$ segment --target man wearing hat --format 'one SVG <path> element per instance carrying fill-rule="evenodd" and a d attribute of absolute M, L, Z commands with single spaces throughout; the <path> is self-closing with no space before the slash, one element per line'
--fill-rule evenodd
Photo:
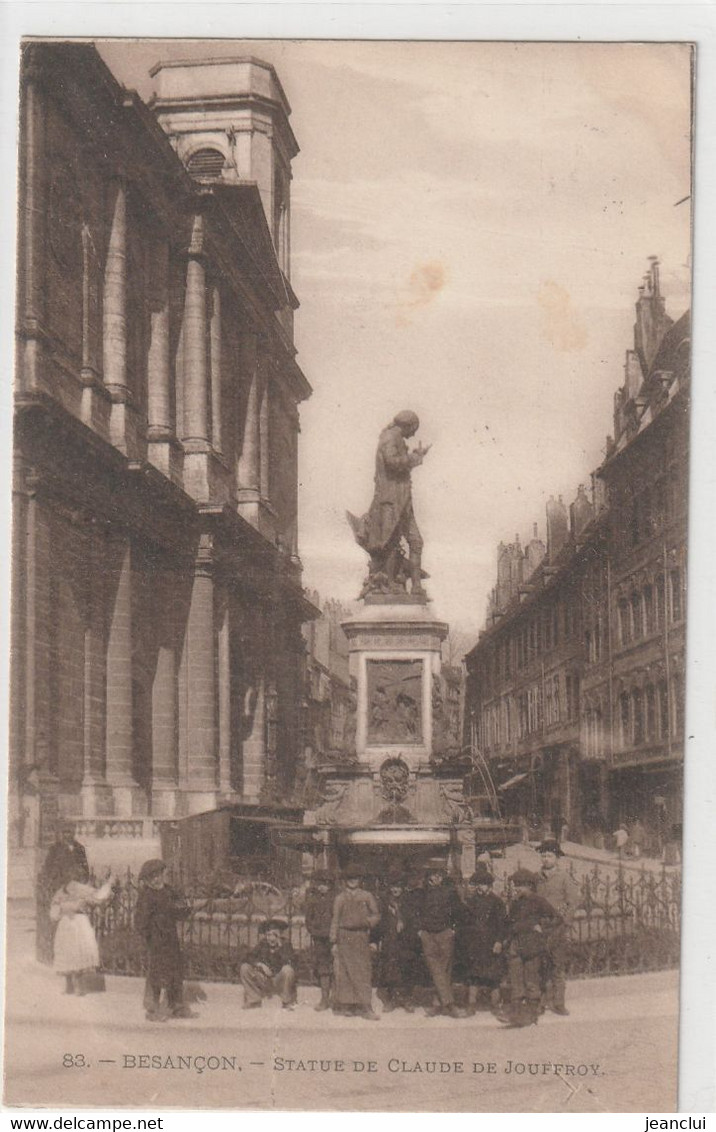
<path fill-rule="evenodd" d="M 438 1001 L 426 1009 L 427 1016 L 443 1014 L 457 1018 L 464 1017 L 464 1012 L 455 1005 L 452 983 L 455 931 L 462 918 L 463 907 L 453 884 L 447 876 L 445 865 L 440 861 L 428 863 L 425 872 L 425 883 L 419 908 L 419 934 L 425 959 Z"/>
<path fill-rule="evenodd" d="M 463 921 L 458 930 L 456 940 L 456 953 L 468 990 L 468 1014 L 475 1015 L 477 1008 L 478 998 L 481 993 L 487 995 L 492 1006 L 497 1008 L 499 1000 L 499 987 L 504 971 L 504 961 L 502 953 L 507 924 L 507 911 L 503 902 L 492 890 L 494 879 L 492 872 L 485 862 L 478 860 L 474 873 L 467 882 L 467 891 Z"/>
<path fill-rule="evenodd" d="M 510 878 L 514 893 L 508 915 L 506 939 L 510 1002 L 506 1010 L 497 1015 L 499 1020 L 513 1026 L 525 1026 L 537 1022 L 540 1012 L 541 988 L 541 967 L 547 948 L 548 935 L 562 920 L 550 904 L 536 892 L 538 881 L 537 874 L 520 867 Z"/>
<path fill-rule="evenodd" d="M 75 838 L 75 823 L 70 821 L 63 821 L 57 829 L 56 840 L 49 848 L 39 875 L 37 885 L 37 946 L 38 958 L 45 962 L 51 962 L 53 957 L 53 938 L 56 925 L 52 923 L 49 912 L 54 895 L 73 879 L 83 884 L 88 883 L 90 875 L 85 847 Z"/>
<path fill-rule="evenodd" d="M 559 861 L 563 854 L 556 839 L 546 838 L 539 847 L 542 863 L 536 891 L 555 909 L 562 921 L 549 932 L 547 944 L 548 967 L 545 990 L 545 1005 L 556 1014 L 565 1015 L 569 1013 L 565 1005 L 566 983 L 566 969 L 569 941 L 575 916 L 583 903 L 580 887 L 571 875 L 559 865 Z"/>
<path fill-rule="evenodd" d="M 372 956 L 370 944 L 370 934 L 380 923 L 380 912 L 373 894 L 361 886 L 363 871 L 358 864 L 350 864 L 344 871 L 344 888 L 335 898 L 330 933 L 334 964 L 334 1013 L 355 1013 L 369 1020 L 380 1020 L 372 1007 Z"/>
<path fill-rule="evenodd" d="M 382 1002 L 385 1013 L 401 1008 L 413 1014 L 412 993 L 415 982 L 416 939 L 410 923 L 410 900 L 406 901 L 405 880 L 400 872 L 391 869 L 386 878 L 386 887 L 380 903 L 381 918 L 376 933 L 381 945 L 378 964 L 378 995 Z"/>
<path fill-rule="evenodd" d="M 166 1021 L 168 1016 L 182 1018 L 196 1016 L 183 1001 L 183 962 L 177 924 L 189 916 L 189 907 L 179 892 L 166 883 L 166 864 L 160 859 L 150 859 L 143 864 L 139 874 L 140 890 L 134 914 L 134 928 L 146 943 L 148 957 L 148 965 L 145 998 L 146 1017 L 148 1021 Z M 166 996 L 166 1008 L 161 1003 L 162 990 Z"/>
<path fill-rule="evenodd" d="M 240 968 L 240 976 L 244 991 L 244 1009 L 261 1007 L 264 998 L 271 997 L 275 992 L 279 995 L 283 1009 L 294 1010 L 296 1002 L 296 972 L 297 962 L 294 949 L 284 935 L 289 925 L 281 919 L 269 919 L 259 927 L 260 940 Z"/>
<path fill-rule="evenodd" d="M 305 912 L 305 925 L 311 939 L 311 960 L 314 977 L 321 989 L 321 998 L 315 1009 L 320 1012 L 329 1009 L 333 966 L 330 932 L 335 896 L 333 889 L 333 879 L 327 871 L 320 870 L 313 873 L 306 897 Z"/>

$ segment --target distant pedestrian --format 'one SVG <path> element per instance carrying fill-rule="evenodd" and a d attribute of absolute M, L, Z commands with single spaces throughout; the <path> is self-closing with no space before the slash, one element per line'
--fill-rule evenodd
<path fill-rule="evenodd" d="M 486 996 L 491 1006 L 495 1009 L 499 1004 L 499 987 L 503 977 L 505 965 L 502 953 L 507 924 L 507 910 L 505 904 L 492 890 L 494 876 L 485 863 L 477 862 L 474 874 L 468 879 L 464 916 L 456 936 L 456 951 L 468 990 L 468 1015 L 475 1015 L 480 995 Z"/>
<path fill-rule="evenodd" d="M 527 869 L 519 869 L 510 877 L 515 894 L 509 907 L 506 940 L 510 1001 L 506 1009 L 497 1015 L 499 1020 L 511 1026 L 525 1026 L 538 1022 L 542 992 L 541 971 L 543 961 L 547 953 L 548 934 L 562 921 L 554 908 L 536 892 L 538 876 Z"/>
<path fill-rule="evenodd" d="M 632 854 L 635 859 L 641 858 L 646 840 L 646 830 L 640 819 L 636 818 L 631 824 L 629 830 L 629 837 L 632 850 Z"/>
<path fill-rule="evenodd" d="M 97 983 L 94 976 L 100 964 L 98 948 L 94 930 L 88 914 L 91 908 L 108 900 L 111 895 L 113 880 L 111 874 L 102 887 L 96 888 L 80 879 L 85 874 L 78 864 L 73 875 L 55 894 L 50 907 L 50 918 L 57 926 L 54 943 L 54 970 L 65 977 L 65 993 L 80 996 L 98 989 L 104 989 L 103 982 Z"/>
<path fill-rule="evenodd" d="M 415 1008 L 412 1001 L 415 978 L 415 939 L 413 927 L 410 921 L 410 900 L 406 901 L 405 883 L 401 875 L 394 874 L 388 876 L 387 889 L 380 903 L 381 918 L 376 933 L 380 946 L 377 974 L 378 995 L 383 1005 L 383 1012 L 387 1013 L 401 1007 L 408 1013 L 413 1013 Z"/>
<path fill-rule="evenodd" d="M 262 938 L 239 969 L 244 992 L 244 1009 L 259 1008 L 264 999 L 278 993 L 283 1009 L 294 1010 L 296 1003 L 296 975 L 297 961 L 294 949 L 285 936 L 288 925 L 284 920 L 270 919 L 260 926 L 259 933 Z"/>
<path fill-rule="evenodd" d="M 552 817 L 550 824 L 551 832 L 552 836 L 559 846 L 563 838 L 563 833 L 565 826 L 565 820 L 559 808 Z"/>
<path fill-rule="evenodd" d="M 627 847 L 629 840 L 629 834 L 625 824 L 621 823 L 614 832 L 614 839 L 615 849 L 620 860 L 625 856 Z"/>
<path fill-rule="evenodd" d="M 424 958 L 431 977 L 436 999 L 433 1005 L 426 1009 L 427 1017 L 442 1014 L 457 1018 L 464 1017 L 464 1012 L 455 1005 L 452 982 L 455 932 L 462 919 L 462 905 L 454 886 L 447 876 L 445 866 L 440 862 L 427 865 L 425 872 L 425 882 L 418 914 L 419 932 Z"/>
<path fill-rule="evenodd" d="M 186 1018 L 196 1016 L 183 1001 L 183 963 L 177 923 L 189 917 L 189 907 L 179 892 L 166 883 L 166 865 L 161 859 L 151 859 L 143 864 L 139 874 L 140 890 L 134 916 L 135 928 L 146 944 L 148 956 L 148 969 L 145 993 L 146 1019 L 155 1022 L 166 1021 L 169 1017 Z M 162 991 L 166 1000 L 162 1003 Z"/>
<path fill-rule="evenodd" d="M 372 956 L 369 933 L 379 925 L 380 913 L 376 900 L 372 893 L 362 887 L 363 870 L 357 865 L 349 865 L 344 872 L 344 888 L 335 898 L 330 934 L 333 951 L 334 971 L 334 998 L 333 1009 L 335 1013 L 354 1013 L 370 1020 L 380 1019 L 372 1007 Z"/>
<path fill-rule="evenodd" d="M 554 925 L 547 933 L 547 952 L 544 1001 L 546 1006 L 556 1014 L 565 1015 L 569 1013 L 565 1003 L 566 989 L 566 973 L 570 936 L 575 915 L 583 905 L 582 892 L 578 883 L 560 864 L 563 854 L 557 842 L 548 838 L 539 847 L 542 863 L 536 890 L 555 910 L 561 918 L 561 922 Z"/>
<path fill-rule="evenodd" d="M 305 903 L 305 925 L 311 940 L 311 963 L 314 977 L 321 989 L 321 998 L 315 1009 L 320 1012 L 329 1009 L 333 967 L 333 959 L 330 938 L 330 933 L 335 897 L 333 879 L 327 871 L 317 871 L 312 876 Z"/>
<path fill-rule="evenodd" d="M 64 820 L 58 827 L 55 841 L 49 848 L 37 880 L 36 925 L 37 953 L 40 960 L 47 963 L 53 962 L 53 941 L 56 925 L 50 918 L 50 907 L 55 894 L 71 880 L 84 884 L 89 882 L 90 874 L 85 847 L 75 837 L 76 827 L 74 822 Z"/>

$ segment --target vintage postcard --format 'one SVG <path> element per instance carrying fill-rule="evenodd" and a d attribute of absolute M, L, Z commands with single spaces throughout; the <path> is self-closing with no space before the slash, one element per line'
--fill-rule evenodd
<path fill-rule="evenodd" d="M 26 38 L 20 70 L 5 1084 L 8 1107 L 456 1112 L 667 1112 L 676 1110 L 685 727 L 687 520 L 691 367 L 691 193 L 694 46 L 688 42 L 353 41 Z"/>

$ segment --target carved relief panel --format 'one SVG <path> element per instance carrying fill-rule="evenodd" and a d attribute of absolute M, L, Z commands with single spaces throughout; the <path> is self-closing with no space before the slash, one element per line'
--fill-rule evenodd
<path fill-rule="evenodd" d="M 394 744 L 417 745 L 423 743 L 422 712 L 423 660 L 367 660 L 367 699 L 368 703 L 367 740 L 369 746 L 378 746 Z"/>

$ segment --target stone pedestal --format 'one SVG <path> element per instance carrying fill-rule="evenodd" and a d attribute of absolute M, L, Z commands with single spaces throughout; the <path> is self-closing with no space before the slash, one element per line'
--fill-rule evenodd
<path fill-rule="evenodd" d="M 368 598 L 357 616 L 341 625 L 349 641 L 351 675 L 355 678 L 357 687 L 356 755 L 375 772 L 390 758 L 400 758 L 413 773 L 428 763 L 432 752 L 433 707 L 433 681 L 439 679 L 441 645 L 448 632 L 448 624 L 439 621 L 427 603 L 411 602 L 401 603 Z"/>

